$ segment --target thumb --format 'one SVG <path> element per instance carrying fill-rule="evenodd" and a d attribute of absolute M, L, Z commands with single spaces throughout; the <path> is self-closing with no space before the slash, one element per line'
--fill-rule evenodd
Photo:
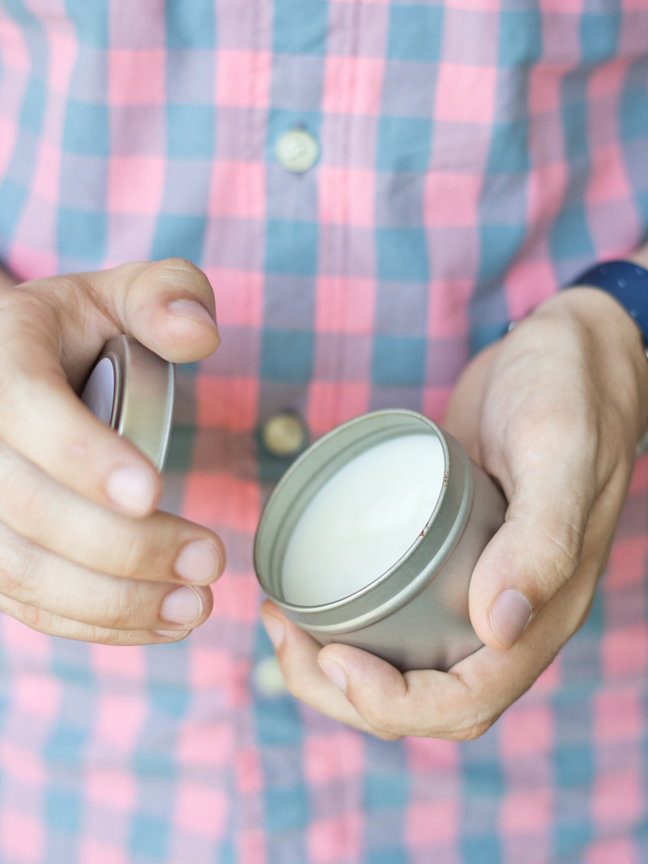
<path fill-rule="evenodd" d="M 573 575 L 580 561 L 584 536 L 593 496 L 572 472 L 567 476 L 545 470 L 529 470 L 511 496 L 506 521 L 484 550 L 476 566 L 471 580 L 469 600 L 470 617 L 478 637 L 491 648 L 500 650 L 513 645 L 540 610 Z"/>
<path fill-rule="evenodd" d="M 215 351 L 220 341 L 217 328 L 213 290 L 205 274 L 185 259 L 168 259 L 159 262 L 128 264 L 109 270 L 86 275 L 106 310 L 122 332 L 133 336 L 148 348 L 168 361 L 178 363 L 191 362 L 204 358 Z"/>

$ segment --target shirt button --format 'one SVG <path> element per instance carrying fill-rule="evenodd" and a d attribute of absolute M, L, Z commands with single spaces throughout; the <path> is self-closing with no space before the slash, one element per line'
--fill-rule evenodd
<path fill-rule="evenodd" d="M 276 152 L 279 163 L 287 170 L 293 173 L 302 173 L 313 167 L 319 157 L 319 146 L 314 137 L 304 129 L 298 128 L 284 133 L 279 139 L 276 146 Z"/>
<path fill-rule="evenodd" d="M 281 695 L 286 692 L 286 687 L 278 661 L 276 657 L 272 656 L 260 661 L 254 669 L 252 677 L 256 688 L 261 695 L 269 697 Z"/>
<path fill-rule="evenodd" d="M 294 413 L 286 411 L 278 414 L 269 419 L 263 426 L 261 432 L 261 439 L 264 446 L 269 453 L 278 457 L 286 457 L 293 456 L 303 448 L 306 438 L 306 431 L 300 418 Z"/>

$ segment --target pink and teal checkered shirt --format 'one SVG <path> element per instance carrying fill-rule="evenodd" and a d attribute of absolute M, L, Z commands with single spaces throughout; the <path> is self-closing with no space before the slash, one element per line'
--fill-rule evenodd
<path fill-rule="evenodd" d="M 646 589 L 648 461 L 639 462 L 609 566 L 587 624 L 530 691 L 482 739 L 463 745 L 433 740 L 380 741 L 357 733 L 260 684 L 271 649 L 258 620 L 259 592 L 251 566 L 251 541 L 264 493 L 287 465 L 261 447 L 258 426 L 280 409 L 295 410 L 315 437 L 360 412 L 387 406 L 412 407 L 440 421 L 453 382 L 471 354 L 589 264 L 635 248 L 648 231 L 648 5 L 645 0 L 112 0 L 0 0 L 0 259 L 22 279 L 180 254 L 202 267 L 214 284 L 223 343 L 214 358 L 180 371 L 179 407 L 167 479 L 166 506 L 218 530 L 229 548 L 229 571 L 216 588 L 212 619 L 181 644 L 150 648 L 111 648 L 44 637 L 5 616 L 0 623 L 0 864 L 583 864 L 639 864 L 648 860 L 648 617 Z M 299 126 L 319 141 L 320 162 L 300 176 L 281 167 L 274 148 L 280 135 Z"/>

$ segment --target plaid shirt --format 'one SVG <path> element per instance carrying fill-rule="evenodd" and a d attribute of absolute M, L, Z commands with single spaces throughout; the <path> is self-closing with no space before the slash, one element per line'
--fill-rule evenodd
<path fill-rule="evenodd" d="M 299 412 L 313 437 L 365 410 L 403 405 L 440 420 L 453 383 L 472 352 L 492 340 L 507 318 L 521 316 L 589 263 L 636 248 L 648 226 L 648 9 L 644 0 L 161 0 L 0 0 L 0 257 L 22 279 L 179 254 L 201 265 L 214 284 L 223 343 L 215 357 L 180 370 L 177 423 L 171 449 L 165 506 L 219 530 L 229 548 L 229 570 L 217 587 L 212 618 L 181 645 L 115 648 L 47 638 L 5 616 L 0 623 L 0 861 L 4 864 L 351 864 L 636 864 L 648 860 L 646 572 L 648 461 L 639 461 L 609 566 L 588 621 L 531 690 L 483 738 L 465 745 L 432 740 L 379 741 L 325 718 L 271 685 L 271 647 L 258 621 L 259 592 L 251 566 L 251 542 L 264 493 L 288 464 L 261 447 L 258 426 L 282 408 Z M 320 143 L 318 166 L 298 176 L 282 167 L 275 153 L 279 136 L 301 126 Z"/>

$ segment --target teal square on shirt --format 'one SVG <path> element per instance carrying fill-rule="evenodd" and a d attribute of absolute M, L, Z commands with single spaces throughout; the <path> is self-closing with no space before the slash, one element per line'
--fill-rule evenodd
<path fill-rule="evenodd" d="M 75 26 L 75 34 L 81 44 L 99 48 L 108 48 L 108 37 L 110 32 L 108 12 L 110 0 L 65 0 L 64 5 L 67 12 Z"/>
<path fill-rule="evenodd" d="M 443 23 L 443 10 L 440 6 L 406 5 L 395 5 L 391 7 L 388 46 L 388 58 L 409 61 L 437 62 L 439 58 Z"/>
<path fill-rule="evenodd" d="M 549 243 L 551 254 L 557 260 L 579 257 L 595 258 L 595 254 L 583 207 L 562 210 L 556 217 L 550 232 Z"/>
<path fill-rule="evenodd" d="M 206 218 L 202 216 L 182 216 L 161 214 L 158 219 L 152 249 L 151 260 L 160 260 L 171 257 L 178 257 L 185 258 L 200 267 L 206 227 Z"/>
<path fill-rule="evenodd" d="M 103 260 L 106 238 L 106 214 L 64 207 L 60 207 L 58 213 L 58 251 L 60 256 L 90 262 Z"/>
<path fill-rule="evenodd" d="M 213 49 L 216 44 L 216 25 L 214 8 L 215 4 L 193 0 L 175 0 L 165 4 L 167 43 L 167 47 L 171 49 Z"/>
<path fill-rule="evenodd" d="M 431 120 L 419 118 L 406 118 L 385 116 L 380 118 L 378 131 L 377 154 L 377 170 L 393 172 L 424 172 L 428 169 L 430 157 L 430 146 L 432 130 Z"/>
<path fill-rule="evenodd" d="M 78 795 L 67 789 L 54 786 L 48 789 L 46 799 L 47 822 L 48 826 L 72 833 L 78 832 L 81 822 L 81 802 Z"/>
<path fill-rule="evenodd" d="M 69 100 L 67 107 L 63 139 L 63 148 L 66 152 L 107 158 L 109 154 L 109 111 L 106 105 L 92 104 L 74 100 Z"/>
<path fill-rule="evenodd" d="M 325 51 L 328 23 L 328 3 L 323 0 L 274 0 L 274 51 L 278 53 L 298 55 L 323 55 Z"/>
<path fill-rule="evenodd" d="M 215 128 L 216 119 L 214 106 L 202 105 L 167 105 L 168 156 L 172 159 L 212 159 L 214 154 Z"/>
<path fill-rule="evenodd" d="M 402 282 L 427 282 L 429 273 L 427 244 L 424 230 L 420 228 L 382 228 L 376 229 L 378 276 L 380 280 Z"/>
<path fill-rule="evenodd" d="M 502 10 L 499 14 L 499 51 L 498 58 L 500 67 L 527 66 L 538 61 L 542 54 L 542 21 L 540 13 L 536 10 L 529 11 L 513 10 Z"/>
<path fill-rule="evenodd" d="M 132 819 L 132 832 L 130 840 L 129 851 L 132 855 L 149 856 L 149 860 L 165 860 L 167 851 L 169 828 L 169 819 L 139 812 Z"/>
<path fill-rule="evenodd" d="M 261 379 L 266 380 L 293 383 L 308 383 L 312 376 L 314 341 L 314 334 L 310 332 L 287 330 L 264 329 L 262 339 L 261 362 Z"/>
<path fill-rule="evenodd" d="M 372 368 L 372 379 L 374 384 L 385 386 L 406 386 L 417 387 L 423 384 L 424 376 L 426 345 L 425 337 L 401 337 L 379 334 L 374 338 L 374 352 Z"/>
<path fill-rule="evenodd" d="M 315 275 L 317 264 L 318 242 L 318 228 L 315 223 L 280 220 L 268 220 L 267 224 L 266 245 L 266 272 L 277 274 L 287 274 L 299 276 L 308 276 Z"/>
<path fill-rule="evenodd" d="M 488 175 L 499 174 L 517 174 L 526 173 L 530 167 L 530 161 L 528 149 L 528 122 L 525 118 L 504 124 L 493 125 L 491 142 L 486 172 Z"/>
<path fill-rule="evenodd" d="M 595 14 L 584 12 L 580 18 L 581 63 L 599 63 L 611 60 L 617 55 L 620 23 L 621 17 L 619 13 L 607 14 Z"/>

